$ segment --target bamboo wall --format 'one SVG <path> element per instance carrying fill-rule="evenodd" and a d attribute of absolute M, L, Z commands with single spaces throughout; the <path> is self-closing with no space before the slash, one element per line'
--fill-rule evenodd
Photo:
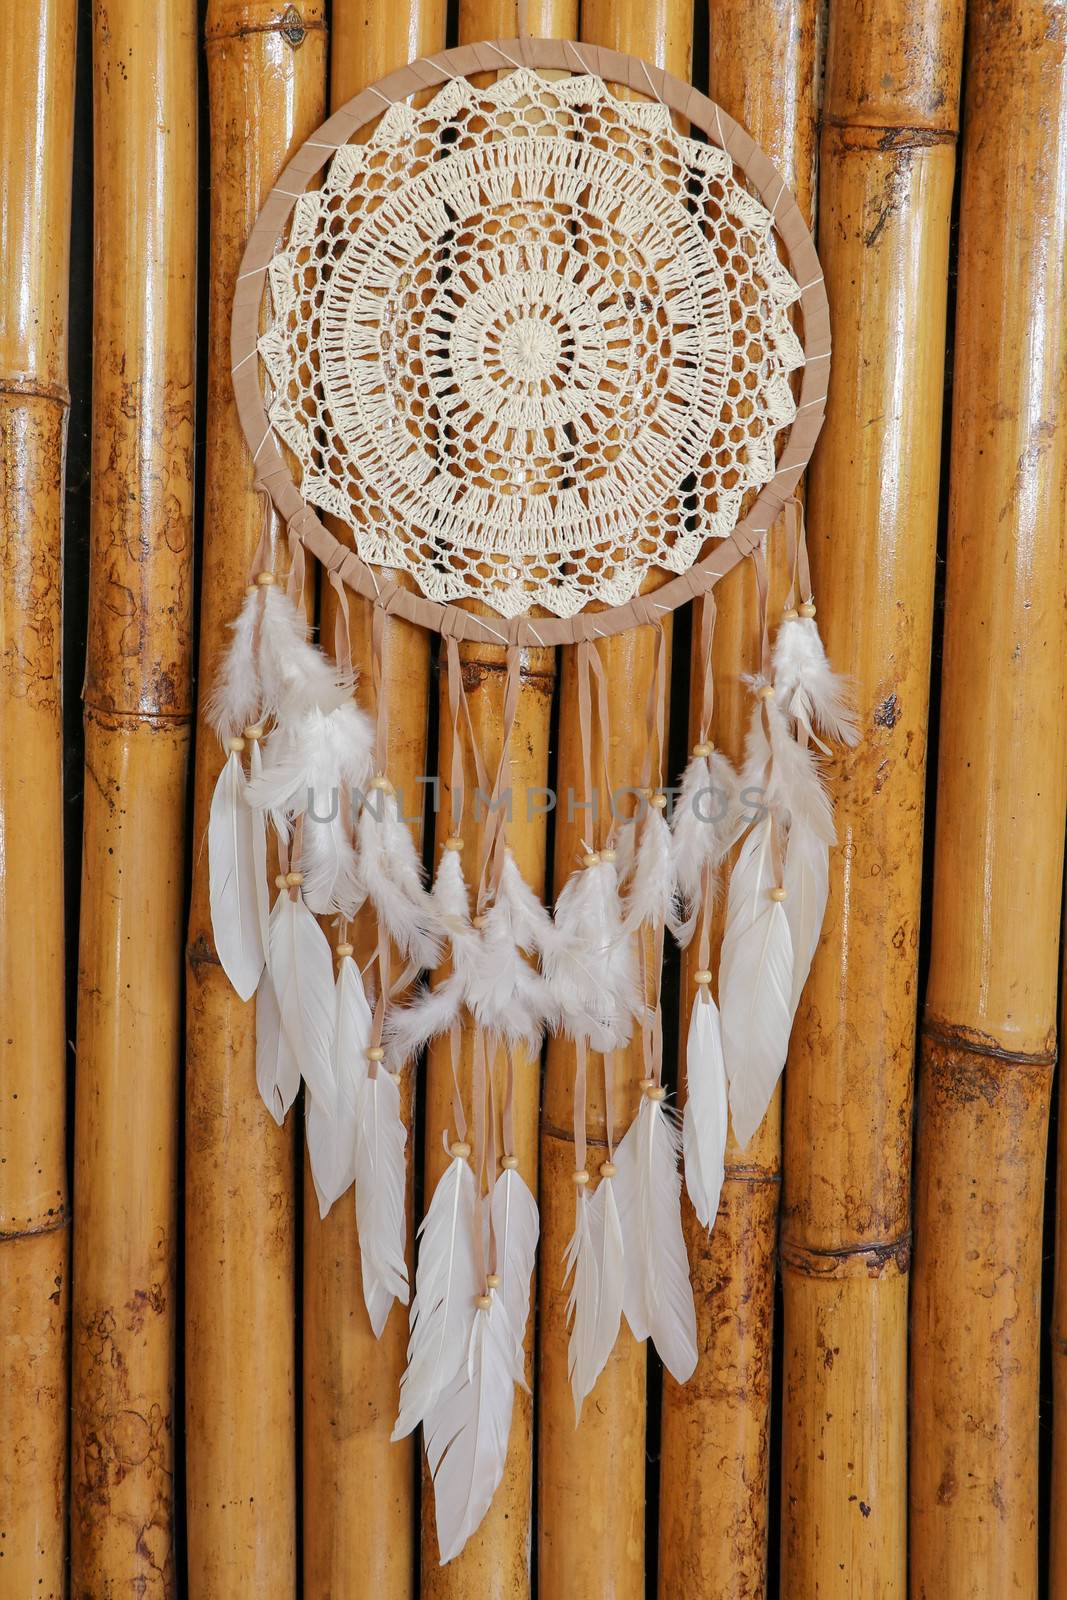
<path fill-rule="evenodd" d="M 1055 1079 L 1063 990 L 1063 871 L 1067 792 L 1067 0 L 206 0 L 27 0 L 5 17 L 0 78 L 0 1600 L 245 1600 L 642 1600 L 1039 1600 L 1067 1600 L 1067 1104 Z M 572 1048 L 560 1040 L 519 1069 L 516 1150 L 540 1191 L 542 1242 L 526 1362 L 531 1395 L 517 1397 L 506 1475 L 488 1520 L 455 1563 L 438 1568 L 431 1491 L 416 1442 L 388 1443 L 407 1327 L 395 1311 L 377 1343 L 364 1312 L 351 1202 L 319 1221 L 296 1113 L 279 1130 L 256 1093 L 253 1013 L 232 994 L 212 946 L 202 839 L 221 752 L 197 713 L 242 591 L 263 514 L 231 395 L 228 317 L 237 263 L 258 208 L 294 146 L 358 89 L 417 54 L 519 28 L 635 52 L 699 84 L 755 135 L 792 186 L 817 238 L 832 312 L 835 354 L 826 424 L 804 487 L 819 615 L 833 661 L 854 683 L 863 739 L 830 767 L 839 823 L 826 928 L 795 1028 L 784 1088 L 746 1151 L 730 1145 L 718 1225 L 709 1240 L 686 1209 L 701 1360 L 682 1388 L 624 1331 L 574 1432 L 560 1260 L 572 1224 Z M 392 776 L 410 794 L 433 749 L 448 772 L 447 689 L 434 640 L 390 620 L 382 654 Z M 515 785 L 578 784 L 576 673 L 570 653 L 530 650 L 522 662 Z M 751 574 L 736 570 L 718 589 L 715 742 L 737 757 L 747 710 L 741 675 L 758 667 Z M 653 656 L 641 632 L 605 642 L 619 784 L 636 778 Z M 411 1211 L 439 1172 L 452 1077 L 447 1049 L 431 1049 L 411 1106 Z M 485 756 L 499 744 L 505 682 L 498 651 L 464 646 L 462 672 Z M 697 713 L 689 620 L 680 613 L 671 638 L 670 718 L 676 770 Z M 541 817 L 512 838 L 532 882 L 566 878 L 575 830 Z M 694 985 L 691 960 L 670 964 L 667 1077 L 675 1083 Z M 356 664 L 370 661 L 369 612 L 355 601 L 349 625 Z M 603 1143 L 606 1107 L 593 1073 L 588 1138 Z M 448 831 L 447 797 L 424 842 L 432 862 Z"/>

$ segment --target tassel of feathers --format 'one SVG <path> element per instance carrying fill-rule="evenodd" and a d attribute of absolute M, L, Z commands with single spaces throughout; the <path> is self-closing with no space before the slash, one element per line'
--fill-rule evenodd
<path fill-rule="evenodd" d="M 631 1037 L 634 1017 L 642 1013 L 634 944 L 625 924 L 613 851 L 586 853 L 583 866 L 573 872 L 558 897 L 553 924 L 543 950 L 543 968 L 565 1031 L 577 1041 L 585 1040 L 594 1051 L 606 1053 L 625 1045 Z"/>

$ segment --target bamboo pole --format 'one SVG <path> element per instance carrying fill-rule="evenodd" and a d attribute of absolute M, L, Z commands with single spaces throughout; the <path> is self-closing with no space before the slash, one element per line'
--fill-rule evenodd
<path fill-rule="evenodd" d="M 615 1600 L 634 1600 L 644 1593 L 646 1352 L 623 1324 L 614 1351 L 584 1407 L 581 1425 L 576 1431 L 567 1370 L 567 1295 L 562 1286 L 562 1258 L 574 1225 L 573 1090 L 575 1051 L 567 1039 L 553 1038 L 548 1047 L 541 1135 L 541 1261 L 546 1265 L 539 1282 L 539 1339 L 538 1560 L 540 1594 L 549 1600 L 578 1595 L 611 1594 Z M 581 40 L 634 53 L 686 79 L 690 74 L 693 8 L 683 0 L 582 0 Z M 654 672 L 652 631 L 640 627 L 598 644 L 607 680 L 611 727 L 610 766 L 614 785 L 638 784 L 645 739 L 642 713 Z M 562 652 L 557 792 L 563 799 L 556 818 L 555 879 L 558 892 L 579 858 L 580 836 L 588 824 L 581 812 L 568 814 L 566 795 L 582 793 L 582 772 L 575 651 Z M 639 1043 L 621 1053 L 613 1123 L 621 1133 L 636 1110 L 637 1084 L 643 1073 Z M 591 1057 L 587 1122 L 591 1166 L 606 1143 L 606 1106 L 599 1057 Z M 598 796 L 601 817 L 606 817 L 610 796 Z M 665 650 L 669 672 L 670 627 Z"/>
<path fill-rule="evenodd" d="M 830 763 L 839 844 L 831 854 L 830 897 L 824 934 L 797 1020 L 785 1089 L 783 1221 L 784 1348 L 782 1589 L 789 1594 L 900 1596 L 906 1581 L 906 1377 L 912 1079 L 930 644 L 938 503 L 948 247 L 963 16 L 962 0 L 940 0 L 920 7 L 866 1 L 831 11 L 819 184 L 819 241 L 835 330 L 834 375 L 826 425 L 808 477 L 811 556 L 824 634 L 834 666 L 854 679 L 862 742 Z"/>
<path fill-rule="evenodd" d="M 519 1600 L 532 1592 L 533 1421 L 537 1395 L 533 1356 L 534 1316 L 527 1331 L 527 1379 L 532 1393 L 516 1391 L 505 1473 L 486 1518 L 456 1559 L 443 1567 L 439 1564 L 432 1483 L 423 1464 L 421 1592 L 425 1600 L 457 1600 L 473 1592 L 486 1600 Z M 548 784 L 550 720 L 555 680 L 555 652 L 533 649 L 523 651 L 518 705 L 511 739 L 513 807 L 507 836 L 521 872 L 539 894 L 545 882 L 547 859 L 547 814 L 529 814 L 528 797 Z M 460 0 L 459 44 L 518 36 L 523 24 L 533 37 L 575 37 L 578 25 L 578 0 L 535 0 L 520 18 L 517 0 Z M 490 776 L 495 773 L 502 749 L 505 676 L 505 651 L 488 646 L 460 645 L 459 651 L 472 726 Z M 428 1197 L 447 1164 L 440 1133 L 451 1121 L 452 1075 L 448 1040 L 432 1043 L 428 1055 L 424 1157 L 424 1191 Z M 540 1098 L 540 1059 L 514 1050 L 513 1127 L 520 1172 L 537 1196 Z M 439 690 L 440 722 L 439 770 L 446 779 L 451 767 L 452 741 L 447 679 L 442 658 Z M 463 862 L 470 872 L 476 859 L 477 820 L 469 798 L 459 832 L 464 841 Z M 470 1105 L 473 1088 L 473 1035 L 465 1029 L 461 1046 L 460 1081 L 465 1104 Z M 436 858 L 453 829 L 451 791 L 445 780 L 435 834 Z M 469 750 L 464 748 L 464 788 L 470 798 L 478 781 Z M 498 1108 L 502 1103 L 503 1065 L 495 1064 Z"/>
<path fill-rule="evenodd" d="M 1064 1600 L 1067 1595 L 1067 1081 L 1061 1068 L 1058 1088 L 1057 1191 L 1054 1252 L 1055 1272 L 1050 1334 L 1053 1389 L 1052 1431 L 1053 1439 L 1050 1516 L 1049 1594 L 1052 1600 Z M 1062 950 L 1060 1040 L 1067 1036 L 1067 944 L 1065 940 Z"/>
<path fill-rule="evenodd" d="M 408 1600 L 415 1590 L 415 1441 L 390 1441 L 406 1354 L 407 1318 L 403 1307 L 394 1306 L 380 1340 L 375 1339 L 364 1307 L 354 1206 L 350 1192 L 320 1220 L 308 1163 L 304 1161 L 303 1358 L 303 1445 L 304 1581 L 307 1594 L 344 1595 L 373 1591 L 378 1600 Z M 445 44 L 445 0 L 398 0 L 368 21 L 366 4 L 334 0 L 331 45 L 331 101 L 335 108 L 384 74 Z M 390 617 L 384 628 L 382 693 L 388 719 L 388 769 L 406 816 L 421 808 L 425 792 L 417 780 L 426 774 L 430 639 L 425 631 Z M 371 712 L 371 607 L 358 597 L 350 597 L 350 636 L 353 659 L 361 672 L 360 698 Z M 413 1177 L 416 1147 L 412 1073 L 404 1074 L 401 1112 L 408 1127 L 408 1266 L 413 1267 Z M 373 917 L 363 914 L 352 933 L 359 960 L 367 961 L 374 947 Z M 322 636 L 330 641 L 334 626 L 333 592 L 323 595 Z M 342 524 L 330 521 L 336 535 L 351 544 L 351 532 Z M 372 1502 L 380 1512 L 372 1517 L 361 1514 L 361 1505 Z"/>
<path fill-rule="evenodd" d="M 980 0 L 969 9 L 966 115 L 962 190 L 931 953 L 920 1062 L 912 1380 L 912 1593 L 947 1600 L 975 1593 L 1030 1597 L 1038 1592 L 1038 1399 L 1043 1200 L 1048 1114 L 1054 1060 L 1064 826 L 1067 809 L 1067 629 L 1065 625 L 1067 449 L 1060 424 L 1067 397 L 1067 53 L 1065 8 L 1021 0 L 1006 5 Z"/>
<path fill-rule="evenodd" d="M 781 1167 L 780 1094 L 776 1096 L 757 1135 L 743 1152 L 729 1139 L 718 1219 L 710 1239 L 684 1197 L 683 1219 L 694 1280 L 700 1362 L 686 1386 L 664 1374 L 659 1505 L 659 1595 L 665 1600 L 686 1590 L 707 1597 L 760 1597 L 766 1592 L 773 1305 Z M 758 8 L 740 0 L 713 0 L 710 15 L 710 93 L 758 142 L 775 163 L 811 221 L 818 107 L 817 56 L 819 0 L 783 0 Z M 741 760 L 751 701 L 741 675 L 759 671 L 758 603 L 751 571 L 735 570 L 716 589 L 714 742 L 737 764 Z M 699 641 L 694 632 L 690 717 L 691 743 L 697 738 L 703 685 L 699 680 Z M 694 954 L 685 952 L 679 1038 L 687 1037 L 693 995 Z M 768 555 L 773 563 L 780 543 L 772 534 Z M 684 1070 L 678 1070 L 679 1099 L 684 1102 Z"/>
<path fill-rule="evenodd" d="M 218 962 L 211 939 L 206 863 L 200 856 L 210 798 L 223 756 L 204 722 L 198 728 L 194 818 L 194 879 L 187 961 L 186 1339 L 188 1568 L 190 1592 L 211 1597 L 254 1593 L 261 1600 L 287 1600 L 295 1593 L 294 1178 L 292 1124 L 278 1130 L 258 1099 L 254 1060 L 254 1006 L 239 1002 Z M 232 399 L 229 350 L 230 307 L 241 253 L 256 213 L 292 149 L 323 120 L 326 40 L 321 0 L 284 10 L 266 0 L 210 0 L 205 21 L 211 139 L 211 224 L 205 513 L 201 615 L 200 686 L 205 695 L 242 596 L 263 513 L 252 487 L 253 467 Z"/>
<path fill-rule="evenodd" d="M 186 791 L 191 712 L 193 489 L 196 276 L 197 92 L 197 15 L 194 0 L 175 0 L 147 9 L 134 0 L 110 0 L 93 8 L 94 155 L 93 441 L 88 653 L 85 689 L 85 769 L 74 1163 L 74 1260 L 71 1488 L 72 1591 L 77 1595 L 174 1593 L 173 1474 L 178 1101 Z"/>
<path fill-rule="evenodd" d="M 11 1594 L 60 1597 L 65 1582 L 67 1455 L 67 1209 L 62 812 L 61 631 L 60 590 L 64 452 L 67 410 L 67 321 L 76 14 L 75 0 L 42 0 L 38 5 L 15 8 L 6 21 L 0 68 L 0 490 L 0 876 L 0 1150 L 0 1462 L 0 1535 L 4 1583 Z"/>

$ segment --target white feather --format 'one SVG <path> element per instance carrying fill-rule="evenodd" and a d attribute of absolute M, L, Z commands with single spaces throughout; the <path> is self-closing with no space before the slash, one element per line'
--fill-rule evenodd
<path fill-rule="evenodd" d="M 707 988 L 701 987 L 693 1002 L 686 1052 L 686 1099 L 683 1115 L 683 1144 L 685 1183 L 697 1217 L 703 1227 L 711 1229 L 715 1222 L 723 1180 L 728 1121 L 728 1091 L 720 1020 L 718 1009 Z"/>
<path fill-rule="evenodd" d="M 253 831 L 253 819 L 245 800 L 246 782 L 239 754 L 232 752 L 223 767 L 211 798 L 208 835 L 210 912 L 216 952 L 230 982 L 242 1000 L 247 1001 L 255 993 L 265 961 L 257 885 L 257 854 Z"/>
<path fill-rule="evenodd" d="M 256 994 L 256 1075 L 259 1092 L 267 1109 L 280 1126 L 300 1089 L 300 1071 L 295 1054 L 282 1027 L 278 1003 L 269 972 L 264 970 Z"/>
<path fill-rule="evenodd" d="M 247 593 L 240 612 L 230 627 L 231 638 L 216 671 L 213 686 L 205 707 L 205 717 L 222 742 L 241 734 L 244 727 L 257 722 L 260 713 L 262 693 L 255 649 L 256 623 L 263 590 L 256 588 Z"/>
<path fill-rule="evenodd" d="M 773 656 L 773 674 L 777 702 L 811 738 L 817 729 L 837 743 L 852 747 L 858 740 L 858 729 L 849 683 L 832 672 L 814 618 L 800 617 L 783 621 L 776 634 Z"/>
<path fill-rule="evenodd" d="M 321 915 L 336 912 L 352 919 L 362 899 L 351 829 L 354 796 L 361 793 L 370 773 L 373 732 L 369 720 L 352 700 L 326 713 L 313 709 L 279 725 L 267 740 L 262 773 L 248 785 L 249 804 L 290 821 L 304 817 L 301 858 L 304 897 L 311 911 Z"/>
<path fill-rule="evenodd" d="M 578 1425 L 585 1397 L 591 1392 L 614 1347 L 622 1315 L 625 1273 L 623 1239 L 613 1179 L 604 1177 L 591 1199 L 580 1187 L 577 1198 L 576 1225 L 565 1256 L 565 1279 L 574 1274 L 566 1312 L 571 1328 L 568 1350 L 568 1369 Z"/>
<path fill-rule="evenodd" d="M 437 1185 L 421 1228 L 407 1367 L 401 1382 L 399 1414 L 391 1436 L 396 1440 L 408 1435 L 429 1413 L 463 1367 L 474 1322 L 475 1299 L 480 1290 L 474 1244 L 475 1178 L 466 1160 L 456 1156 Z"/>
<path fill-rule="evenodd" d="M 586 1042 L 602 1053 L 624 1046 L 631 1036 L 633 1019 L 642 1009 L 634 941 L 624 928 L 616 865 L 601 858 L 594 865 L 574 871 L 558 897 L 551 935 L 543 954 L 543 969 L 566 1030 L 573 1039 Z"/>
<path fill-rule="evenodd" d="M 424 887 L 421 867 L 409 828 L 400 817 L 395 794 L 380 788 L 369 792 L 360 811 L 358 826 L 360 880 L 372 902 L 379 921 L 395 945 L 419 967 L 435 967 L 441 955 L 441 931 L 433 899 Z"/>
<path fill-rule="evenodd" d="M 524 1342 L 529 1314 L 532 1284 L 539 1233 L 539 1216 L 537 1204 L 527 1185 L 516 1169 L 504 1169 L 493 1184 L 489 1207 L 496 1253 L 496 1272 L 501 1280 L 498 1296 L 514 1341 L 514 1380 L 525 1388 L 525 1359 Z"/>
<path fill-rule="evenodd" d="M 775 887 L 771 855 L 771 817 L 769 813 L 749 831 L 732 872 L 720 966 L 720 993 L 723 1045 L 730 1090 L 730 1105 L 736 1139 L 744 1147 L 760 1124 L 786 1060 L 792 1019 L 793 963 L 792 938 L 783 902 L 772 900 L 769 892 Z"/>
<path fill-rule="evenodd" d="M 705 868 L 712 869 L 711 893 L 716 891 L 715 872 L 746 825 L 739 794 L 739 780 L 730 762 L 716 751 L 709 757 L 693 756 L 683 775 L 679 796 L 672 817 L 672 867 L 677 905 L 670 924 L 673 935 L 683 948 L 689 944 L 697 925 L 704 888 Z"/>
<path fill-rule="evenodd" d="M 793 736 L 784 713 L 773 698 L 765 702 L 770 737 L 769 746 L 772 759 L 766 783 L 765 803 L 786 826 L 801 821 L 828 845 L 835 842 L 832 808 L 821 777 L 818 757 L 814 749 L 800 744 Z M 754 731 L 751 736 L 754 751 L 759 749 L 759 737 Z M 754 728 L 758 721 L 758 708 Z"/>
<path fill-rule="evenodd" d="M 342 674 L 335 663 L 308 640 L 306 621 L 302 613 L 281 588 L 275 585 L 267 589 L 260 626 L 258 664 L 261 687 L 261 714 L 285 722 L 310 710 L 326 712 L 344 705 L 351 698 L 352 674 Z"/>
<path fill-rule="evenodd" d="M 790 827 L 785 850 L 783 881 L 787 894 L 784 904 L 791 935 L 793 951 L 793 979 L 791 993 L 791 1012 L 795 1014 L 819 942 L 828 895 L 828 843 L 805 823 L 798 821 Z"/>
<path fill-rule="evenodd" d="M 332 1075 L 336 1091 L 334 1112 L 331 1116 L 312 1093 L 306 1097 L 306 1136 L 310 1166 L 321 1217 L 325 1217 L 335 1201 L 347 1190 L 356 1176 L 357 1105 L 360 1086 L 367 1074 L 367 1055 L 372 1019 L 359 970 L 352 958 L 345 956 L 339 961 L 335 992 L 335 1023 L 331 1054 Z"/>
<path fill-rule="evenodd" d="M 671 833 L 662 808 L 648 806 L 641 824 L 632 873 L 627 886 L 624 921 L 626 931 L 635 931 L 642 926 L 657 928 L 664 926 L 671 914 L 673 887 Z"/>
<path fill-rule="evenodd" d="M 262 947 L 265 958 L 269 947 L 270 885 L 268 876 L 266 822 L 264 813 L 249 806 L 252 841 L 252 855 L 255 867 L 255 882 L 258 918 Z M 262 775 L 262 760 L 259 741 L 253 741 L 250 756 L 250 779 L 254 782 Z"/>
<path fill-rule="evenodd" d="M 453 1559 L 483 1520 L 504 1472 L 513 1406 L 513 1333 L 499 1294 L 492 1293 L 489 1309 L 478 1309 L 469 1338 L 469 1353 L 465 1364 L 425 1421 L 425 1438 L 427 1458 L 434 1485 L 437 1538 L 441 1565 Z"/>
<path fill-rule="evenodd" d="M 405 1252 L 406 1238 L 405 1217 L 406 1177 L 405 1154 L 406 1132 L 401 1114 L 399 1087 L 393 1077 L 381 1069 L 373 1079 L 365 1074 L 359 1086 L 356 1153 L 356 1208 L 364 1299 L 373 1333 L 380 1338 L 394 1299 L 407 1306 L 409 1291 Z"/>
<path fill-rule="evenodd" d="M 542 974 L 524 958 L 542 951 L 551 931 L 551 921 L 524 879 L 509 851 L 502 869 L 500 883 L 493 902 L 485 914 L 479 942 L 465 972 L 464 999 L 476 1022 L 494 1036 L 523 1044 L 531 1051 L 538 1049 L 545 1025 L 554 1025 L 557 1013 L 552 991 Z"/>
<path fill-rule="evenodd" d="M 431 1040 L 448 1031 L 460 1014 L 472 965 L 476 961 L 480 940 L 469 919 L 469 902 L 459 852 L 445 849 L 442 854 L 433 889 L 433 899 L 439 924 L 449 941 L 452 972 L 435 986 L 419 989 L 407 1006 L 391 1008 L 387 1017 L 385 1043 L 390 1063 L 399 1066 L 411 1059 Z"/>
<path fill-rule="evenodd" d="M 625 1249 L 623 1309 L 634 1336 L 640 1339 L 651 1336 L 661 1360 L 679 1384 L 687 1381 L 697 1363 L 695 1310 L 680 1214 L 680 1172 L 681 1136 L 674 1117 L 662 1103 L 643 1095 L 639 1111 L 616 1152 L 619 1216 Z"/>
<path fill-rule="evenodd" d="M 333 965 L 329 943 L 317 921 L 298 894 L 295 898 L 286 891 L 280 893 L 271 912 L 268 966 L 284 1032 L 304 1080 L 325 1116 L 335 1115 L 337 1095 L 331 1061 L 335 1016 Z"/>

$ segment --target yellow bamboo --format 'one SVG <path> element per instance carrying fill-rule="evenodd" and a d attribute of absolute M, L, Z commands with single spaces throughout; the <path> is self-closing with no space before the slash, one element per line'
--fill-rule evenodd
<path fill-rule="evenodd" d="M 15 9 L 6 20 L 0 69 L 0 605 L 0 1016 L 0 1381 L 0 1581 L 11 1594 L 59 1598 L 64 1593 L 66 1553 L 68 1241 L 63 919 L 60 557 L 67 406 L 67 319 L 76 10 L 74 0 L 45 0 Z"/>
<path fill-rule="evenodd" d="M 574 1224 L 573 1045 L 557 1037 L 548 1048 L 541 1139 L 542 1274 L 539 1285 L 539 1450 L 538 1454 L 539 1590 L 546 1600 L 605 1593 L 624 1600 L 644 1594 L 646 1353 L 623 1325 L 614 1352 L 586 1404 L 577 1431 L 568 1381 L 566 1300 L 560 1263 Z M 689 77 L 692 39 L 692 8 L 683 0 L 625 1 L 584 0 L 581 11 L 581 39 L 641 56 L 684 78 Z M 620 634 L 598 646 L 607 678 L 612 735 L 610 757 L 612 782 L 617 786 L 638 784 L 645 741 L 643 710 L 655 667 L 650 628 Z M 566 651 L 560 662 L 561 704 L 557 790 L 564 799 L 556 818 L 555 877 L 558 891 L 579 858 L 583 813 L 568 815 L 567 793 L 580 794 L 583 783 L 574 651 Z M 635 1110 L 642 1068 L 639 1044 L 619 1054 L 622 1062 L 614 1107 L 614 1127 L 622 1131 Z M 599 1057 L 591 1058 L 588 1122 L 591 1167 L 597 1166 L 606 1140 L 605 1103 Z M 599 794 L 600 816 L 606 816 L 609 797 Z"/>
<path fill-rule="evenodd" d="M 1055 1237 L 1055 1276 L 1051 1323 L 1051 1345 L 1053 1388 L 1053 1440 L 1050 1527 L 1049 1593 L 1052 1600 L 1064 1600 L 1067 1595 L 1067 1087 L 1062 1069 L 1059 1075 L 1058 1108 L 1057 1191 Z M 1061 981 L 1060 1040 L 1067 1036 L 1067 981 Z M 1063 946 L 1064 968 L 1060 978 L 1067 972 L 1067 946 Z"/>
<path fill-rule="evenodd" d="M 948 248 L 963 11 L 961 0 L 934 0 L 921 6 L 865 0 L 831 12 L 819 185 L 819 241 L 834 328 L 834 371 L 826 425 L 809 474 L 809 530 L 816 590 L 826 644 L 836 667 L 853 678 L 861 724 L 861 745 L 829 766 L 839 821 L 825 931 L 797 1020 L 786 1079 L 781 1250 L 784 1297 L 782 1584 L 785 1594 L 901 1596 L 906 1582 L 906 1378 L 911 1108 L 929 663 L 938 500 Z"/>
<path fill-rule="evenodd" d="M 664 1373 L 659 1504 L 659 1595 L 665 1600 L 686 1590 L 707 1597 L 759 1597 L 766 1592 L 772 1325 L 781 1158 L 780 1098 L 777 1094 L 760 1130 L 742 1153 L 730 1137 L 718 1219 L 710 1239 L 684 1199 L 683 1219 L 694 1279 L 700 1359 L 695 1375 L 683 1386 Z M 792 189 L 805 216 L 811 221 L 818 107 L 817 56 L 818 0 L 778 0 L 759 8 L 740 0 L 713 0 L 710 15 L 710 94 L 762 145 Z M 758 604 L 752 572 L 736 569 L 716 588 L 717 618 L 714 659 L 716 689 L 714 741 L 735 763 L 741 759 L 751 700 L 741 675 L 759 671 Z M 679 1037 L 687 1037 L 693 993 L 694 953 L 685 953 Z M 703 686 L 699 679 L 699 645 L 695 630 L 689 734 L 697 738 Z M 769 557 L 781 555 L 777 531 L 770 541 Z M 679 1098 L 684 1101 L 684 1071 L 678 1071 Z"/>
<path fill-rule="evenodd" d="M 188 1570 L 190 1591 L 207 1597 L 255 1594 L 259 1600 L 289 1600 L 295 1592 L 294 1179 L 292 1123 L 278 1130 L 258 1099 L 254 1061 L 254 1006 L 240 1003 L 219 965 L 211 940 L 206 863 L 198 859 L 190 918 L 187 969 L 186 1333 Z M 323 120 L 326 53 L 322 0 L 284 9 L 265 0 L 210 0 L 206 22 L 210 130 L 211 224 L 205 515 L 201 614 L 200 690 L 203 698 L 225 643 L 227 625 L 239 608 L 263 513 L 252 488 L 253 468 L 232 400 L 228 325 L 235 279 L 248 231 L 289 152 Z M 205 836 L 210 798 L 223 756 L 203 721 L 198 726 L 194 818 L 194 860 Z"/>
<path fill-rule="evenodd" d="M 422 1594 L 425 1600 L 457 1600 L 473 1593 L 487 1600 L 520 1600 L 531 1593 L 533 1426 L 536 1386 L 533 1359 L 534 1319 L 531 1315 L 527 1336 L 527 1379 L 533 1395 L 516 1391 L 505 1475 L 486 1517 L 459 1556 L 442 1568 L 437 1547 L 432 1485 L 424 1463 L 422 1514 Z M 511 742 L 513 805 L 508 837 L 521 872 L 539 894 L 546 879 L 547 816 L 528 814 L 527 796 L 548 783 L 550 722 L 555 670 L 554 652 L 536 649 L 523 652 L 519 701 Z M 460 645 L 464 685 L 475 733 L 490 775 L 494 773 L 501 753 L 505 679 L 503 651 L 494 647 Z M 424 1147 L 424 1191 L 428 1197 L 447 1163 L 440 1134 L 451 1122 L 452 1072 L 447 1039 L 432 1044 L 428 1057 Z M 518 1048 L 514 1055 L 513 1133 L 521 1174 L 537 1195 L 540 1063 Z M 520 22 L 516 0 L 461 0 L 459 43 L 517 36 Z M 525 25 L 531 34 L 542 37 L 573 37 L 577 31 L 577 0 L 537 0 L 526 8 Z M 450 771 L 452 748 L 446 677 L 442 671 L 440 686 L 440 725 L 439 768 L 445 779 Z M 478 830 L 472 802 L 468 803 L 460 832 L 465 845 L 463 860 L 469 876 L 473 874 Z M 437 856 L 452 830 L 451 794 L 444 783 L 435 839 Z M 464 1033 L 460 1067 L 464 1104 L 472 1104 L 472 1035 Z M 466 794 L 473 797 L 476 775 L 467 749 L 464 764 Z M 503 1090 L 503 1065 L 496 1066 L 497 1090 Z"/>
<path fill-rule="evenodd" d="M 1067 451 L 1061 423 L 1067 396 L 1067 166 L 1067 11 L 1030 0 L 980 0 L 969 8 L 937 810 L 930 966 L 920 1067 L 912 1366 L 912 1594 L 952 1600 L 976 1593 L 1030 1597 L 1038 1592 L 1038 1399 L 1043 1197 L 1048 1114 L 1055 1047 L 1061 879 L 1067 788 L 1067 630 L 1065 626 Z"/>
<path fill-rule="evenodd" d="M 94 225 L 93 452 L 88 651 L 85 690 L 85 769 L 75 1127 L 71 1514 L 72 1588 L 77 1596 L 174 1593 L 173 1474 L 178 1103 L 186 790 L 191 710 L 193 457 L 195 373 L 196 230 L 188 221 L 196 202 L 197 16 L 194 0 L 172 0 L 147 10 L 135 0 L 111 0 L 94 8 Z"/>
<path fill-rule="evenodd" d="M 307 1593 L 341 1596 L 366 1590 L 382 1600 L 407 1600 L 415 1585 L 415 1441 L 390 1442 L 407 1343 L 407 1319 L 403 1307 L 394 1306 L 380 1340 L 375 1339 L 364 1306 L 352 1193 L 342 1198 L 323 1221 L 319 1216 L 309 1169 L 305 1159 L 303 1290 L 303 1447 L 304 1581 Z M 331 100 L 335 109 L 368 84 L 412 59 L 445 46 L 445 0 L 399 0 L 369 24 L 366 5 L 341 0 L 333 6 L 331 46 Z M 387 767 L 408 816 L 421 807 L 425 792 L 416 781 L 425 774 L 430 640 L 425 631 L 389 618 L 384 629 L 383 692 L 389 727 Z M 370 605 L 351 596 L 351 651 L 361 673 L 360 699 L 372 712 Z M 411 1240 L 415 1140 L 411 1075 L 404 1077 L 402 1113 L 410 1131 L 407 1213 Z M 365 913 L 353 933 L 359 959 L 366 962 L 374 947 L 373 918 Z M 323 638 L 333 639 L 333 591 L 323 602 Z M 334 532 L 350 544 L 351 532 L 333 521 Z M 373 1502 L 378 1514 L 366 1517 L 359 1508 Z"/>

